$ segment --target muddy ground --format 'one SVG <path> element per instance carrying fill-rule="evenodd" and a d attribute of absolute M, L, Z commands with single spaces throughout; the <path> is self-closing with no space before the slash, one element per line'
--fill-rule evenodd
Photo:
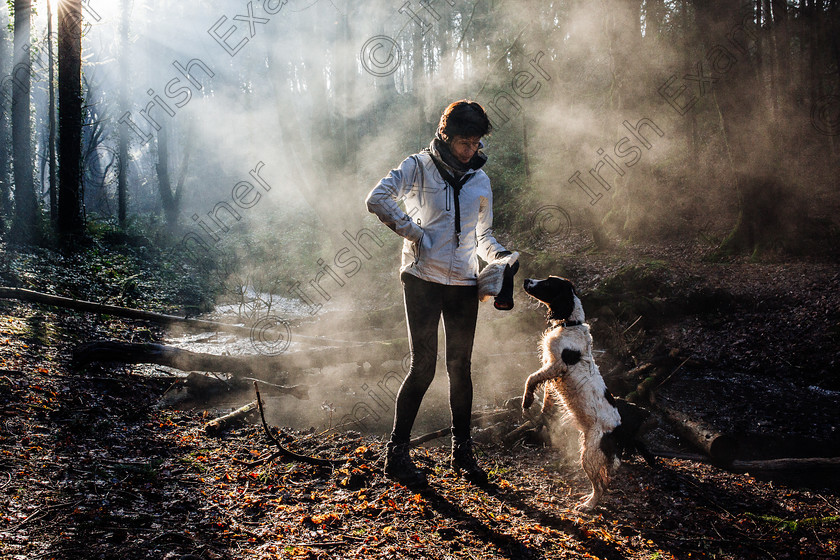
<path fill-rule="evenodd" d="M 600 506 L 589 514 L 574 509 L 588 489 L 584 475 L 569 453 L 541 445 L 534 437 L 506 446 L 485 437 L 478 458 L 490 472 L 491 486 L 479 489 L 458 478 L 448 469 L 445 438 L 415 452 L 430 476 L 430 489 L 416 493 L 381 476 L 383 448 L 381 428 L 364 434 L 350 426 L 330 430 L 313 423 L 315 430 L 281 428 L 280 439 L 295 452 L 322 457 L 349 457 L 348 464 L 332 469 L 279 460 L 260 462 L 274 450 L 258 425 L 246 425 L 209 438 L 201 427 L 219 411 L 155 407 L 170 383 L 171 370 L 109 363 L 73 368 L 69 354 L 76 343 L 99 338 L 137 342 L 166 340 L 166 334 L 154 325 L 46 308 L 0 300 L 0 559 L 112 559 L 415 558 L 835 558 L 840 544 L 840 472 L 830 469 L 735 473 L 694 459 L 660 457 L 656 469 L 635 457 L 623 462 Z M 524 267 L 522 276 L 561 273 L 576 280 L 593 327 L 601 369 L 616 392 L 633 390 L 636 381 L 624 373 L 661 355 L 676 360 L 653 397 L 739 439 L 739 459 L 840 456 L 838 349 L 840 345 L 840 266 L 825 259 L 735 259 L 712 263 L 698 246 L 673 244 L 666 247 L 627 247 L 608 253 L 566 255 L 561 271 L 549 264 Z M 532 365 L 542 312 L 518 295 L 516 314 L 498 320 L 516 323 L 518 335 L 498 343 L 500 353 L 528 348 L 510 383 L 478 388 L 478 411 L 512 396 Z M 662 425 L 646 436 L 651 449 L 665 455 L 697 454 Z M 476 359 L 476 366 L 491 369 L 501 359 Z"/>

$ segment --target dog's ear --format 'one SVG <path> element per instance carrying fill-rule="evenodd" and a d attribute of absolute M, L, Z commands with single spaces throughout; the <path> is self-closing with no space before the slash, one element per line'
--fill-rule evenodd
<path fill-rule="evenodd" d="M 574 283 L 570 280 L 568 278 L 556 276 L 552 276 L 549 278 L 554 278 L 559 283 L 571 289 L 572 293 L 576 295 L 576 289 Z"/>
<path fill-rule="evenodd" d="M 574 310 L 573 298 L 561 296 L 556 298 L 549 304 L 549 308 L 553 317 L 560 319 L 567 319 L 572 313 Z"/>
<path fill-rule="evenodd" d="M 565 319 L 569 317 L 574 310 L 574 303 L 575 291 L 574 286 L 568 279 L 557 277 L 551 277 L 555 294 L 551 301 L 548 303 L 552 316 Z"/>

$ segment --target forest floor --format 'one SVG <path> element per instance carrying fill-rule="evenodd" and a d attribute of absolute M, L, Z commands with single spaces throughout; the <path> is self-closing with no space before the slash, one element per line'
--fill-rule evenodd
<path fill-rule="evenodd" d="M 786 472 L 784 476 L 732 472 L 700 461 L 662 457 L 654 469 L 639 458 L 624 460 L 601 504 L 590 514 L 574 510 L 588 486 L 576 462 L 548 447 L 521 443 L 508 448 L 492 441 L 478 446 L 479 461 L 490 471 L 491 484 L 481 489 L 463 481 L 447 468 L 448 448 L 435 444 L 416 450 L 415 458 L 429 472 L 430 488 L 416 493 L 381 476 L 384 441 L 358 432 L 280 429 L 279 437 L 292 451 L 318 457 L 349 457 L 347 464 L 333 469 L 280 460 L 257 462 L 274 451 L 260 427 L 246 424 L 211 438 L 202 429 L 211 412 L 167 409 L 155 406 L 171 381 L 139 366 L 96 364 L 77 370 L 70 362 L 73 345 L 99 338 L 136 342 L 161 341 L 164 332 L 150 324 L 0 300 L 0 559 L 79 559 L 456 558 L 486 559 L 575 558 L 639 559 L 692 558 L 836 558 L 840 552 L 840 474 L 835 471 Z M 564 259 L 561 273 L 576 279 L 593 322 L 596 345 L 610 323 L 626 326 L 628 349 L 603 356 L 602 373 L 674 349 L 692 360 L 658 391 L 658 396 L 723 431 L 738 434 L 744 459 L 813 456 L 840 457 L 840 367 L 840 265 L 821 259 L 709 262 L 695 246 L 672 245 L 665 247 L 624 248 L 611 254 L 576 254 Z M 630 299 L 635 280 L 644 286 L 644 298 Z M 650 445 L 656 450 L 669 443 L 663 434 Z M 48 291 L 33 272 L 31 287 Z M 597 308 L 614 300 L 613 315 Z M 651 319 L 634 323 L 636 312 Z"/>

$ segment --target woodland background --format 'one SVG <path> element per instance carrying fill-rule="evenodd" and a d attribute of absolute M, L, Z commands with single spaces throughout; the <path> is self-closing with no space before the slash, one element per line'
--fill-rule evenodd
<path fill-rule="evenodd" d="M 0 499 L 0 558 L 578 558 L 836 558 L 840 541 L 838 489 L 840 363 L 840 145 L 840 6 L 836 0 L 574 0 L 551 2 L 528 0 L 230 0 L 179 2 L 152 0 L 9 1 L 0 10 Z M 663 417 L 646 437 L 660 468 L 628 457 L 596 512 L 584 515 L 573 508 L 587 487 L 577 460 L 577 431 L 556 419 L 525 419 L 515 399 L 526 376 L 539 367 L 538 342 L 545 325 L 542 310 L 518 289 L 513 312 L 481 306 L 474 360 L 476 441 L 493 486 L 477 490 L 449 472 L 446 440 L 432 439 L 413 453 L 430 474 L 431 489 L 416 494 L 380 475 L 395 391 L 409 364 L 398 264 L 400 240 L 365 210 L 364 197 L 387 171 L 430 143 L 443 108 L 464 97 L 485 105 L 495 128 L 484 140 L 494 197 L 495 237 L 521 254 L 520 278 L 559 274 L 574 279 L 592 328 L 598 364 L 610 390 Z M 254 399 L 251 376 L 260 378 L 272 434 L 297 453 L 345 461 L 335 469 L 278 458 L 259 427 L 247 424 L 208 434 L 206 421 Z M 662 416 L 667 407 L 732 442 L 727 460 L 708 456 Z M 417 421 L 416 435 L 449 425 L 443 360 Z M 166 359 L 162 346 L 199 353 L 200 367 Z M 189 380 L 209 378 L 221 391 L 208 396 Z M 30 291 L 78 300 L 74 307 L 36 296 Z"/>

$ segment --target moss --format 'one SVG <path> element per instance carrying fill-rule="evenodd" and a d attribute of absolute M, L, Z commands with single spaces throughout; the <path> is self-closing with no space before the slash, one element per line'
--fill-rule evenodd
<path fill-rule="evenodd" d="M 669 293 L 669 285 L 667 281 L 668 265 L 661 260 L 651 260 L 643 263 L 627 265 L 605 280 L 594 290 L 585 297 L 584 306 L 596 309 L 606 306 L 618 317 L 656 317 L 665 313 L 665 298 Z"/>
<path fill-rule="evenodd" d="M 801 529 L 825 525 L 840 523 L 840 516 L 831 516 L 818 518 L 814 517 L 795 520 L 786 520 L 776 516 L 747 513 L 746 516 L 756 521 L 759 521 L 773 526 L 776 531 L 798 532 Z"/>
<path fill-rule="evenodd" d="M 542 278 L 550 275 L 568 277 L 569 273 L 568 268 L 563 263 L 564 255 L 559 255 L 555 254 L 550 251 L 541 251 L 534 253 L 521 252 L 521 256 L 520 260 L 523 264 L 523 268 L 518 276 L 523 278 L 527 277 Z"/>

